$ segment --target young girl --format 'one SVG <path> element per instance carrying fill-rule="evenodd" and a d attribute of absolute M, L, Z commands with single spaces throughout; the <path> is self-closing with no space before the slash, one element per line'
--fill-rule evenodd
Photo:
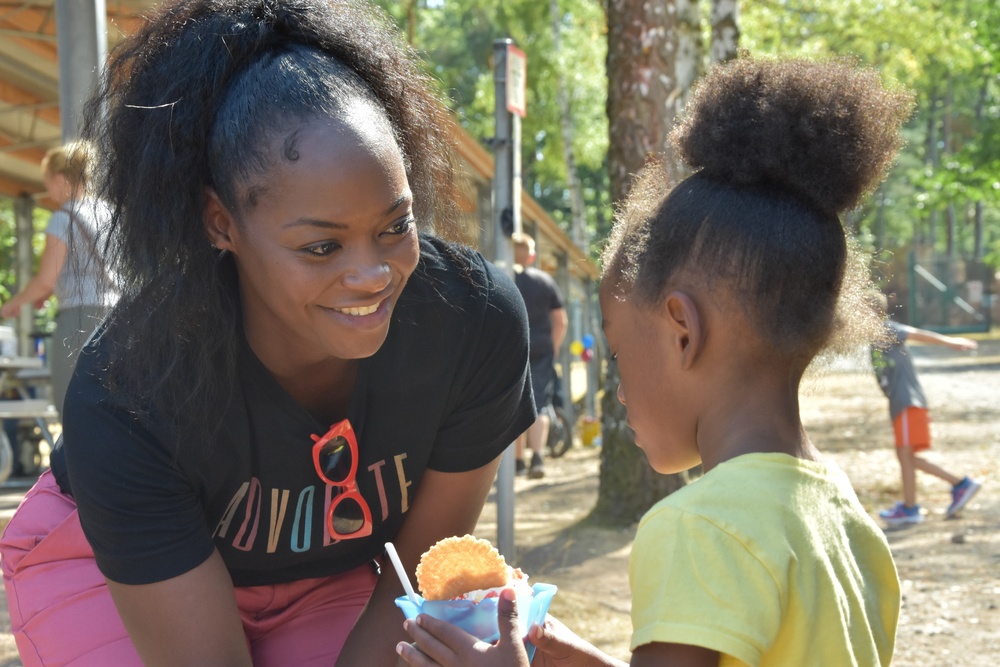
<path fill-rule="evenodd" d="M 110 214 L 108 206 L 91 196 L 91 176 L 95 169 L 93 147 L 86 141 L 75 141 L 49 150 L 40 164 L 48 197 L 60 208 L 52 214 L 46 227 L 45 244 L 36 275 L 0 309 L 0 318 L 16 317 L 24 304 L 39 305 L 55 293 L 59 307 L 47 354 L 51 370 L 52 404 L 62 413 L 64 400 L 77 356 L 89 336 L 102 320 L 117 297 L 115 282 L 109 273 L 102 255 Z"/>
<path fill-rule="evenodd" d="M 674 473 L 702 463 L 704 476 L 653 506 L 638 526 L 630 562 L 633 628 L 631 665 L 653 665 L 889 665 L 900 603 L 897 574 L 884 536 L 860 504 L 844 472 L 823 459 L 802 428 L 797 391 L 805 368 L 823 347 L 845 332 L 876 331 L 877 321 L 867 309 L 837 307 L 860 305 L 865 279 L 857 274 L 839 217 L 879 181 L 899 146 L 899 128 L 911 108 L 908 96 L 883 90 L 876 74 L 839 63 L 742 59 L 713 69 L 696 90 L 683 122 L 673 132 L 674 147 L 695 173 L 664 194 L 663 177 L 649 172 L 635 188 L 605 250 L 601 301 L 605 334 L 622 376 L 617 396 L 626 407 L 636 442 L 657 472 Z M 522 646 L 509 622 L 513 612 L 506 591 L 501 616 L 502 638 L 496 646 L 479 645 L 453 627 L 422 616 L 406 626 L 415 642 L 396 647 L 411 665 L 527 665 Z M 534 665 L 622 665 L 551 621 L 528 635 L 538 649 Z M 847 328 L 841 318 L 849 313 L 866 321 Z"/>
<path fill-rule="evenodd" d="M 113 208 L 111 257 L 122 270 L 124 294 L 108 321 L 82 353 L 65 403 L 64 438 L 47 472 L 26 497 L 0 543 L 12 628 L 24 665 L 395 666 L 394 645 L 405 636 L 392 600 L 403 593 L 397 576 L 378 577 L 377 561 L 391 540 L 408 568 L 439 538 L 473 531 L 504 449 L 535 420 L 528 376 L 527 318 L 516 286 L 477 254 L 425 232 L 447 229 L 451 190 L 441 108 L 412 55 L 365 4 L 316 0 L 185 0 L 164 6 L 114 54 L 90 127 L 106 159 L 101 188 Z"/>

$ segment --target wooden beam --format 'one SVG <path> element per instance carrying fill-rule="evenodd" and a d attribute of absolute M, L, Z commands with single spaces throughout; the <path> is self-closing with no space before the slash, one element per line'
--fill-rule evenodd
<path fill-rule="evenodd" d="M 11 12 L 4 14 L 0 14 L 0 28 L 6 29 L 26 34 L 26 37 L 14 37 L 13 41 L 22 47 L 26 51 L 32 53 L 52 62 L 56 62 L 57 54 L 55 41 L 43 41 L 34 37 L 56 37 L 55 22 L 51 15 L 52 7 L 44 8 L 39 7 L 20 12 Z"/>
<path fill-rule="evenodd" d="M 17 197 L 26 194 L 34 194 L 38 189 L 28 182 L 0 176 L 0 195 L 4 195 L 10 197 Z"/>
<path fill-rule="evenodd" d="M 53 101 L 44 99 L 13 84 L 8 81 L 0 80 L 0 101 L 16 106 L 42 105 Z M 58 106 L 52 107 L 39 106 L 30 112 L 38 118 L 57 127 L 61 127 L 60 115 Z"/>

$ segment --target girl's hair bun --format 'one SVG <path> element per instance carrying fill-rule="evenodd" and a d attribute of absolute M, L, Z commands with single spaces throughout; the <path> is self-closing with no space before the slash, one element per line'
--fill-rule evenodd
<path fill-rule="evenodd" d="M 852 208 L 883 179 L 901 143 L 899 128 L 912 112 L 913 100 L 909 93 L 884 88 L 876 71 L 860 67 L 852 60 L 763 59 L 741 54 L 741 58 L 714 67 L 695 87 L 684 116 L 672 132 L 671 139 L 679 157 L 693 169 L 707 177 L 736 185 L 776 187 L 805 198 L 824 212 L 837 214 Z"/>

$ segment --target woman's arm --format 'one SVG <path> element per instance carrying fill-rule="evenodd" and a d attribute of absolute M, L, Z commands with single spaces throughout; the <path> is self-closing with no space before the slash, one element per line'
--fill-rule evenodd
<path fill-rule="evenodd" d="M 64 242 L 54 235 L 46 234 L 46 242 L 41 258 L 38 272 L 22 289 L 0 308 L 0 318 L 17 317 L 23 304 L 35 304 L 51 296 L 65 261 L 67 253 L 67 248 Z"/>
<path fill-rule="evenodd" d="M 493 482 L 499 463 L 499 457 L 483 467 L 464 473 L 445 473 L 429 470 L 424 473 L 420 486 L 407 513 L 394 545 L 407 572 L 412 576 L 421 555 L 433 544 L 445 537 L 473 532 Z M 395 598 L 404 594 L 402 586 L 390 564 L 385 562 L 378 582 L 369 601 L 348 638 L 337 664 L 347 667 L 359 665 L 385 667 L 397 664 L 396 643 L 409 639 L 403 629 L 403 615 L 394 603 Z"/>
<path fill-rule="evenodd" d="M 127 585 L 108 581 L 110 592 L 126 628 L 146 667 L 251 667 L 252 663 L 236 602 L 231 578 L 218 552 L 214 552 L 205 562 L 188 572 L 165 581 L 142 585 Z"/>

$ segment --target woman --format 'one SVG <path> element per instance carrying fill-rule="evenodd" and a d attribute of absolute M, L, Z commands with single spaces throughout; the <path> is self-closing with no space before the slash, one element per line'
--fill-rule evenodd
<path fill-rule="evenodd" d="M 96 104 L 108 108 L 107 122 L 91 125 L 110 164 L 103 190 L 113 207 L 113 243 L 125 286 L 121 301 L 82 356 L 67 398 L 64 439 L 47 474 L 27 497 L 0 544 L 14 631 L 25 665 L 61 663 L 116 665 L 395 665 L 394 643 L 403 637 L 393 599 L 403 592 L 396 575 L 375 572 L 387 540 L 411 570 L 424 550 L 443 537 L 472 531 L 491 486 L 501 453 L 534 419 L 527 367 L 527 319 L 515 286 L 476 253 L 427 234 L 431 223 L 444 230 L 450 193 L 441 111 L 414 59 L 366 5 L 310 0 L 198 0 L 165 6 L 112 56 L 106 86 Z"/>
<path fill-rule="evenodd" d="M 37 274 L 15 295 L 0 308 L 0 318 L 16 318 L 25 304 L 40 305 L 53 294 L 57 296 L 59 307 L 48 353 L 51 369 L 52 403 L 62 413 L 66 392 L 79 351 L 116 299 L 115 285 L 108 272 L 102 254 L 102 239 L 111 213 L 104 203 L 92 197 L 88 192 L 94 160 L 92 145 L 83 141 L 76 141 L 49 150 L 41 162 L 44 184 L 49 197 L 60 208 L 51 215 L 46 229 L 45 244 Z"/>

